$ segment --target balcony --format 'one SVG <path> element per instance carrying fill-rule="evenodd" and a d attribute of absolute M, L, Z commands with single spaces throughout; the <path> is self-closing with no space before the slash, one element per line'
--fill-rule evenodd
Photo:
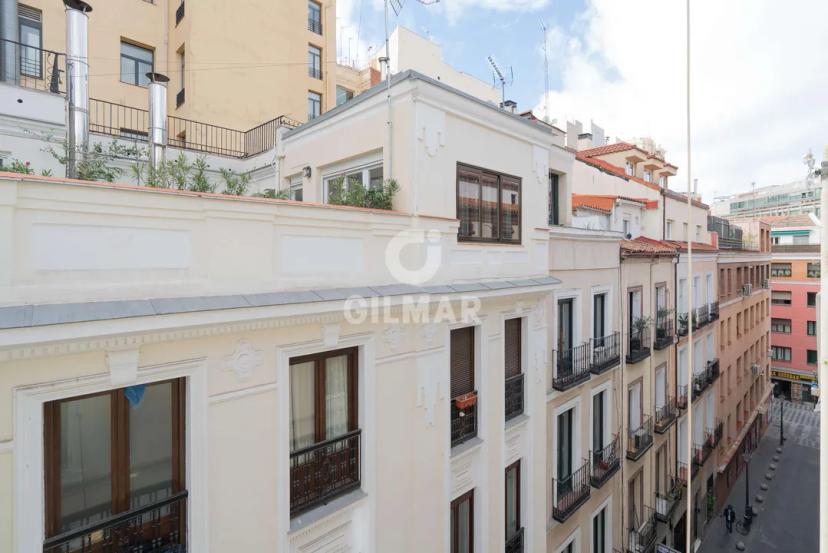
<path fill-rule="evenodd" d="M 689 317 L 688 313 L 679 314 L 678 319 L 677 336 L 686 336 L 689 330 L 688 325 Z"/>
<path fill-rule="evenodd" d="M 663 492 L 656 492 L 655 497 L 655 518 L 660 521 L 665 523 L 669 521 L 677 506 L 682 496 L 682 483 L 680 479 L 671 476 L 667 476 L 666 481 L 667 490 Z"/>
<path fill-rule="evenodd" d="M 571 474 L 564 478 L 560 479 L 553 479 L 553 491 L 554 503 L 552 512 L 554 520 L 558 522 L 564 522 L 584 503 L 589 499 L 590 495 L 589 463 L 585 460 L 584 463 Z"/>
<path fill-rule="evenodd" d="M 476 391 L 469 394 L 454 398 L 450 401 L 451 409 L 451 446 L 453 447 L 462 443 L 476 436 L 477 434 L 477 396 Z"/>
<path fill-rule="evenodd" d="M 720 376 L 720 367 L 718 357 L 708 361 L 707 364 L 707 377 L 709 384 L 713 384 Z"/>
<path fill-rule="evenodd" d="M 714 302 L 711 302 L 708 307 L 709 309 L 709 319 L 711 322 L 719 319 L 719 302 L 718 301 Z"/>
<path fill-rule="evenodd" d="M 716 424 L 713 428 L 708 428 L 705 435 L 709 445 L 711 449 L 715 449 L 721 441 L 723 434 L 723 422 L 717 419 Z"/>
<path fill-rule="evenodd" d="M 629 530 L 628 536 L 627 549 L 628 553 L 648 553 L 653 552 L 657 536 L 654 512 L 652 508 L 643 506 L 643 521 L 638 525 L 638 521 L 634 520 Z"/>
<path fill-rule="evenodd" d="M 688 483 L 688 476 L 689 476 L 687 463 L 681 462 L 677 462 L 678 474 L 676 480 L 681 486 L 686 487 Z"/>
<path fill-rule="evenodd" d="M 613 437 L 611 442 L 601 450 L 590 452 L 591 462 L 591 468 L 590 481 L 591 485 L 597 489 L 604 485 L 620 467 L 620 459 L 618 453 L 618 436 L 616 433 Z"/>
<path fill-rule="evenodd" d="M 176 26 L 183 20 L 185 13 L 185 4 L 183 0 L 182 0 L 178 7 L 177 7 L 175 15 L 175 22 Z"/>
<path fill-rule="evenodd" d="M 115 515 L 103 521 L 98 521 L 44 540 L 43 553 L 61 553 L 87 551 L 184 551 L 187 518 L 186 514 L 188 491 L 182 491 L 165 499 Z"/>
<path fill-rule="evenodd" d="M 176 95 L 176 106 L 177 108 L 182 106 L 185 102 L 185 90 L 183 87 Z"/>
<path fill-rule="evenodd" d="M 519 374 L 505 379 L 505 420 L 507 421 L 524 413 L 524 373 Z"/>
<path fill-rule="evenodd" d="M 644 415 L 642 419 L 642 423 L 639 428 L 628 431 L 628 438 L 626 456 L 629 460 L 635 461 L 641 458 L 644 454 L 653 444 L 653 427 L 652 418 L 648 415 Z"/>
<path fill-rule="evenodd" d="M 6 39 L 0 39 L 0 76 L 7 75 L 13 76 L 13 80 L 9 83 L 20 87 L 58 94 L 65 94 L 66 90 L 63 76 L 66 72 L 66 54 L 43 49 Z M 16 67 L 8 68 L 3 65 L 7 59 L 14 60 Z"/>
<path fill-rule="evenodd" d="M 524 541 L 524 529 L 522 526 L 518 531 L 513 534 L 506 539 L 505 548 L 505 553 L 523 553 L 524 549 L 523 543 Z"/>
<path fill-rule="evenodd" d="M 649 357 L 651 352 L 650 349 L 650 332 L 648 327 L 643 327 L 632 330 L 629 334 L 628 347 L 626 358 L 627 363 L 637 363 Z"/>
<path fill-rule="evenodd" d="M 657 318 L 655 326 L 655 337 L 653 347 L 656 350 L 661 350 L 672 345 L 675 341 L 674 323 L 672 318 L 668 316 Z"/>
<path fill-rule="evenodd" d="M 679 385 L 677 388 L 677 393 L 676 404 L 678 408 L 683 410 L 687 408 L 687 401 L 688 385 Z"/>
<path fill-rule="evenodd" d="M 694 374 L 693 381 L 692 398 L 695 402 L 708 387 L 710 383 L 706 369 Z"/>
<path fill-rule="evenodd" d="M 589 346 L 588 342 L 570 349 L 562 350 L 556 352 L 556 366 L 557 370 L 553 380 L 553 389 L 560 391 L 564 391 L 590 379 Z"/>
<path fill-rule="evenodd" d="M 322 35 L 322 24 L 320 19 L 313 17 L 308 17 L 308 30 L 317 34 Z"/>
<path fill-rule="evenodd" d="M 693 318 L 694 330 L 700 328 L 704 326 L 710 322 L 709 315 L 709 305 L 705 305 L 699 307 L 695 309 Z"/>
<path fill-rule="evenodd" d="M 655 413 L 655 420 L 654 429 L 656 433 L 664 434 L 675 421 L 677 417 L 678 411 L 675 398 L 671 397 L 667 397 L 663 406 L 656 408 Z"/>
<path fill-rule="evenodd" d="M 361 430 L 355 430 L 344 435 L 321 442 L 291 453 L 290 460 L 290 513 L 291 517 L 318 505 L 326 503 L 331 499 L 359 487 L 361 470 Z"/>
<path fill-rule="evenodd" d="M 697 467 L 702 467 L 709 457 L 712 450 L 708 442 L 706 436 L 701 443 L 695 443 L 693 447 L 693 465 Z"/>
<path fill-rule="evenodd" d="M 596 375 L 600 374 L 619 365 L 620 361 L 620 332 L 615 332 L 609 335 L 599 338 L 594 338 L 590 340 L 590 348 L 591 352 L 590 365 L 590 371 Z"/>

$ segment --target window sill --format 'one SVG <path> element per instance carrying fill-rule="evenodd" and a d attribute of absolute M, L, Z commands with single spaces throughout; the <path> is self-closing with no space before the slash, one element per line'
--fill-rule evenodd
<path fill-rule="evenodd" d="M 481 448 L 483 441 L 478 435 L 456 446 L 451 448 L 450 457 L 452 461 L 471 453 Z"/>
<path fill-rule="evenodd" d="M 505 428 L 506 434 L 514 430 L 519 427 L 523 426 L 529 421 L 529 416 L 523 413 L 505 422 Z"/>
<path fill-rule="evenodd" d="M 345 509 L 353 509 L 367 497 L 366 493 L 360 489 L 357 489 L 334 499 L 327 503 L 304 513 L 291 519 L 289 534 L 308 529 L 315 525 Z"/>

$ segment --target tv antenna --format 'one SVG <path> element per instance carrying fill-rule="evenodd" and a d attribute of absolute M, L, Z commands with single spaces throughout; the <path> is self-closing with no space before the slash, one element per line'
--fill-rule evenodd
<path fill-rule="evenodd" d="M 501 86 L 502 96 L 502 104 L 506 101 L 505 94 L 505 88 L 512 85 L 514 81 L 514 73 L 511 65 L 508 69 L 508 73 L 504 71 L 490 54 L 487 58 L 488 62 L 492 68 L 493 72 L 493 86 L 496 84 L 495 81 L 499 81 Z"/>

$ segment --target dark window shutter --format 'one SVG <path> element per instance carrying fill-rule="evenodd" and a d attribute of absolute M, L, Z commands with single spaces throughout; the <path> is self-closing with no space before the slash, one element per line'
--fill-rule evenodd
<path fill-rule="evenodd" d="M 504 370 L 506 379 L 521 373 L 521 319 L 518 318 L 505 321 L 505 355 Z"/>
<path fill-rule="evenodd" d="M 451 331 L 450 361 L 451 367 L 451 397 L 454 398 L 470 392 L 474 391 L 474 327 L 466 327 Z"/>

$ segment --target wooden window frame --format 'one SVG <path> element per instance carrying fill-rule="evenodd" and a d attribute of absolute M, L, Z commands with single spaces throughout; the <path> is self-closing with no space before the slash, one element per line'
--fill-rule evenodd
<path fill-rule="evenodd" d="M 451 330 L 449 339 L 450 373 L 450 395 L 452 399 L 459 397 L 465 394 L 474 392 L 476 381 L 476 358 L 475 354 L 476 344 L 476 333 L 474 325 L 473 326 L 462 327 Z M 452 381 L 454 380 L 454 365 L 451 350 L 453 349 L 452 338 L 455 332 L 467 332 L 471 334 L 468 354 L 471 361 L 471 389 L 456 395 L 453 390 L 454 386 Z"/>
<path fill-rule="evenodd" d="M 507 379 L 513 376 L 518 376 L 523 372 L 522 361 L 523 342 L 522 327 L 522 317 L 507 319 L 504 323 L 504 375 Z M 512 360 L 509 355 L 510 350 L 508 342 L 510 337 L 514 338 L 517 343 L 513 345 L 512 350 L 516 350 L 516 359 Z M 514 334 L 510 334 L 509 327 L 513 327 Z M 513 367 L 511 362 L 510 361 L 515 362 Z"/>
<path fill-rule="evenodd" d="M 460 504 L 467 500 L 469 501 L 469 553 L 474 553 L 474 489 L 472 489 L 461 495 L 451 502 L 450 507 L 450 525 L 451 531 L 450 542 L 450 551 L 453 553 L 459 553 L 459 533 L 458 535 Z"/>
<path fill-rule="evenodd" d="M 516 176 L 458 162 L 456 168 L 456 188 L 455 192 L 456 212 L 457 219 L 461 221 L 461 229 L 462 225 L 460 202 L 460 185 L 461 173 L 465 172 L 472 173 L 478 173 L 481 177 L 485 175 L 495 179 L 497 184 L 497 238 L 488 238 L 468 236 L 463 236 L 458 228 L 458 242 L 514 244 L 522 244 L 522 233 L 524 222 L 522 209 L 523 201 L 522 179 Z M 518 239 L 503 239 L 503 200 L 502 196 L 503 190 L 503 179 L 513 180 L 517 183 L 519 201 L 518 208 Z M 477 223 L 482 227 L 482 201 L 479 206 Z M 482 184 L 478 183 L 478 191 L 482 190 Z M 478 192 L 478 201 L 482 195 Z"/>
<path fill-rule="evenodd" d="M 289 368 L 295 365 L 310 362 L 314 363 L 314 440 L 314 445 L 326 441 L 326 416 L 325 383 L 326 374 L 325 367 L 325 360 L 347 354 L 348 360 L 348 433 L 357 430 L 359 426 L 358 417 L 358 369 L 358 347 L 351 347 L 342 349 L 332 350 L 291 358 L 289 362 Z"/>
<path fill-rule="evenodd" d="M 101 396 L 110 395 L 110 451 L 111 459 L 110 466 L 112 518 L 130 510 L 129 469 L 129 403 L 122 392 L 124 387 L 106 391 L 64 398 L 44 403 L 44 461 L 45 537 L 49 538 L 61 533 L 60 526 L 60 405 L 65 402 Z M 171 424 L 172 447 L 171 451 L 172 477 L 172 494 L 183 491 L 186 485 L 185 462 L 185 437 L 186 381 L 184 377 L 149 383 L 145 386 L 170 383 L 172 387 L 171 394 L 172 405 Z M 186 516 L 180 521 L 182 525 L 186 522 Z M 187 533 L 181 532 L 182 540 Z"/>
<path fill-rule="evenodd" d="M 519 532 L 522 526 L 521 517 L 521 461 L 519 459 L 504 469 L 504 510 L 505 516 L 504 525 L 508 525 L 508 476 L 509 472 L 514 470 L 516 475 L 515 486 L 515 515 L 516 527 L 515 532 Z M 505 529 L 507 541 L 511 536 L 508 532 L 510 528 L 506 527 Z"/>

